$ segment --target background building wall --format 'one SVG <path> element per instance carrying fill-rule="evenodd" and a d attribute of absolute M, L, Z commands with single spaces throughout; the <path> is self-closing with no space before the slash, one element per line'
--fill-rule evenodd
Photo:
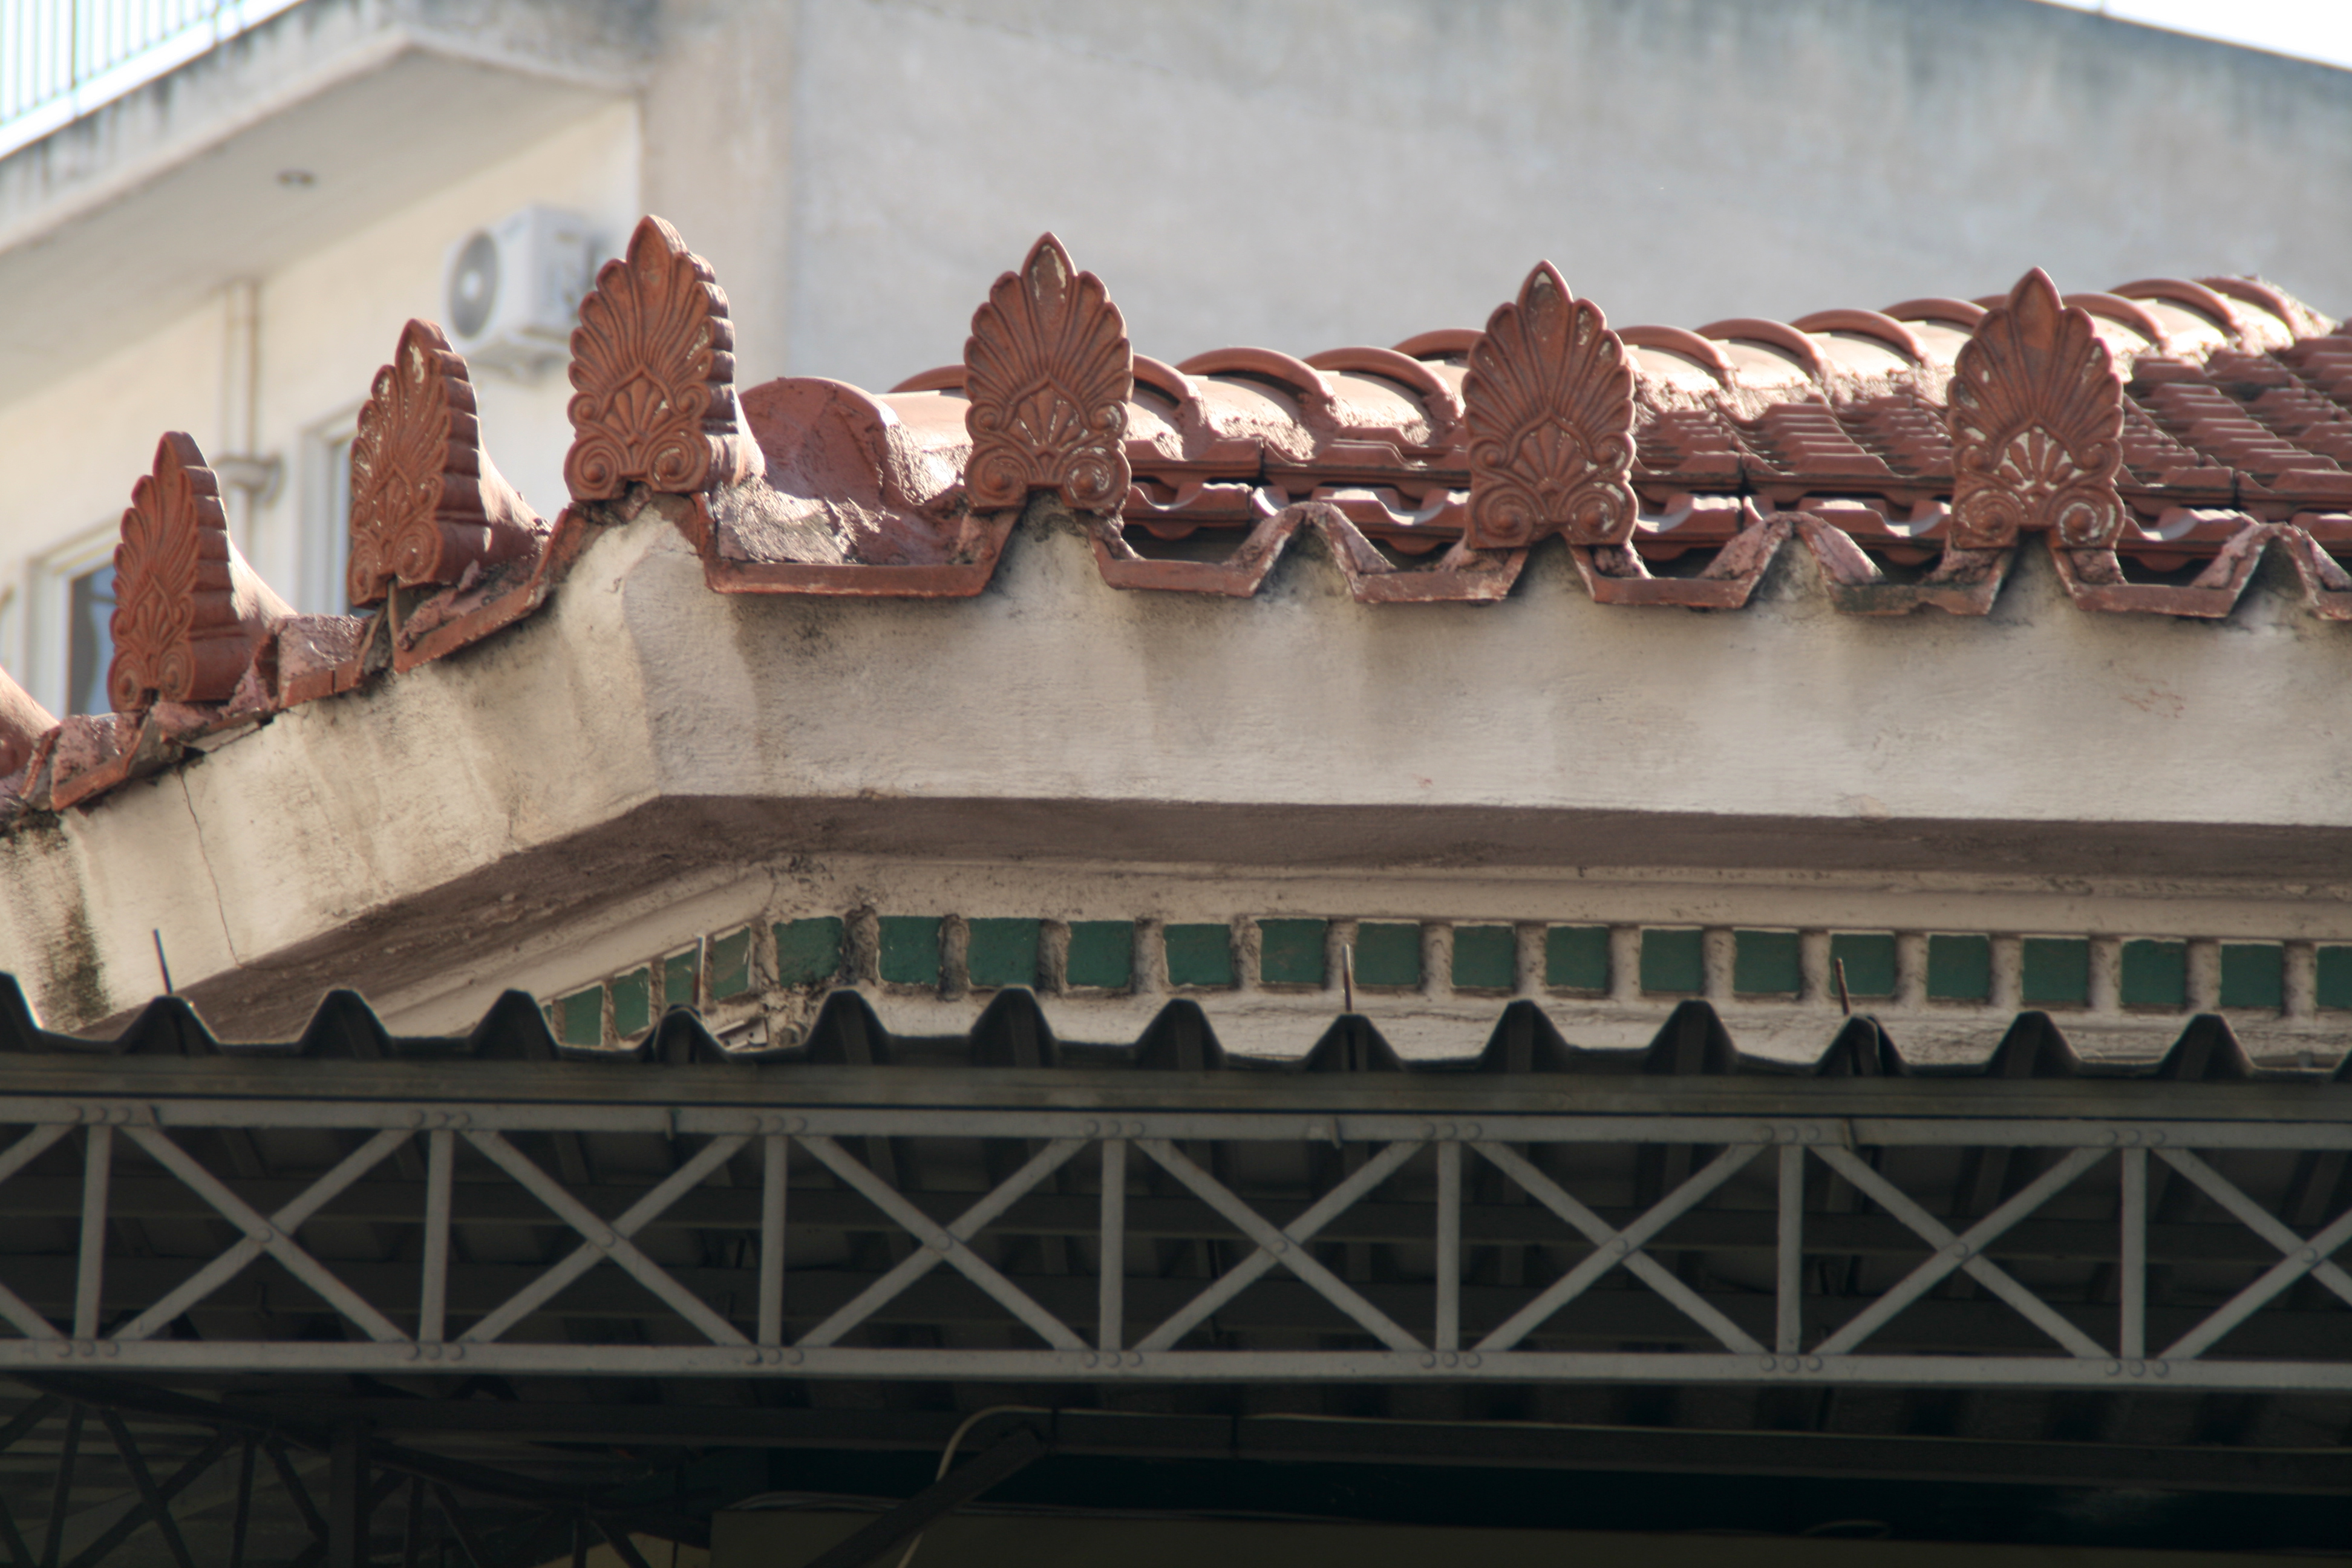
<path fill-rule="evenodd" d="M 723 69 L 675 22 L 652 73 L 648 195 L 703 245 L 739 302 L 748 372 L 819 374 L 879 385 L 956 355 L 979 286 L 1050 226 L 1109 282 L 1141 350 L 1172 360 L 1236 341 L 1301 352 L 1482 321 L 1542 256 L 1619 321 L 1685 323 L 2004 289 L 2030 265 L 2048 267 L 2067 289 L 2099 289 L 2147 275 L 2262 271 L 2326 309 L 2345 309 L 2352 211 L 2319 197 L 2352 176 L 2352 75 L 2015 0 L 1601 0 L 1548 5 L 1501 0 L 803 0 L 788 13 L 756 4 L 698 9 L 691 37 L 728 40 Z M 761 211 L 736 214 L 739 167 L 761 152 L 790 154 L 789 190 L 756 184 Z M 747 129 L 728 153 L 661 126 L 719 117 Z"/>

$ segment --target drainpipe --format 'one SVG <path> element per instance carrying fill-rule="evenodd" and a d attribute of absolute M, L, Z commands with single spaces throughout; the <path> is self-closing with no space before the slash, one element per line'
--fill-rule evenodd
<path fill-rule="evenodd" d="M 223 499 L 231 538 L 248 559 L 254 552 L 253 529 L 256 513 L 276 496 L 282 473 L 282 459 L 257 452 L 257 438 L 260 318 L 258 282 L 249 279 L 232 281 L 224 291 L 225 330 L 221 416 L 221 448 L 209 461 L 224 488 Z"/>

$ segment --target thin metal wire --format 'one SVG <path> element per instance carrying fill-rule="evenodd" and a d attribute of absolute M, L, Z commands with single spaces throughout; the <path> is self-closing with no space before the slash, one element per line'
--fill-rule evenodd
<path fill-rule="evenodd" d="M 1052 1415 L 1056 1413 L 1048 1407 L 1012 1405 L 1002 1405 L 985 1407 L 969 1416 L 956 1427 L 946 1443 L 935 1476 L 934 1484 L 945 1479 L 961 1440 L 981 1421 L 992 1415 L 1007 1414 L 1028 1414 Z M 908 1568 L 924 1538 L 924 1532 L 917 1532 L 899 1559 L 897 1568 Z"/>

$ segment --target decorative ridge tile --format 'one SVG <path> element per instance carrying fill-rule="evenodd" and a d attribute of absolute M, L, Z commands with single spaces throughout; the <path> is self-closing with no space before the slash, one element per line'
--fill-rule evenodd
<path fill-rule="evenodd" d="M 276 624 L 294 612 L 250 570 L 228 536 L 217 480 L 192 437 L 171 431 L 158 444 L 152 471 L 136 482 L 114 555 L 117 604 L 110 624 L 114 651 L 107 680 L 108 695 L 117 713 L 139 714 L 160 701 L 210 704 L 231 699 Z"/>
<path fill-rule="evenodd" d="M 1791 535 L 1803 541 L 1836 609 L 1857 615 L 1990 611 L 2024 533 L 2045 532 L 2063 589 L 2083 609 L 2208 617 L 2228 615 L 2275 545 L 2321 619 L 2352 619 L 2352 336 L 2261 279 L 2155 279 L 2067 295 L 2040 271 L 1981 303 L 1945 296 L 1701 327 L 1616 327 L 1543 263 L 1486 324 L 1304 355 L 1232 346 L 1171 364 L 1135 353 L 1109 289 L 1045 234 L 981 302 L 963 356 L 878 395 L 822 377 L 787 377 L 737 394 L 730 305 L 711 269 L 667 222 L 647 216 L 583 302 L 572 345 L 569 507 L 548 524 L 505 481 L 484 448 L 469 373 L 435 325 L 411 321 L 373 384 L 354 445 L 350 590 L 373 616 L 296 616 L 229 543 L 217 480 L 188 437 L 166 435 L 123 520 L 110 698 L 118 714 L 58 722 L 0 674 L 0 814 L 72 804 L 299 704 L 416 668 L 534 614 L 602 530 L 655 511 L 688 540 L 715 593 L 961 598 L 984 590 L 1018 521 L 1037 504 L 1077 513 L 1108 586 L 1247 597 L 1302 532 L 1321 539 L 1359 603 L 1494 602 L 1510 594 L 1532 550 L 1558 532 L 1591 596 L 1602 604 L 1741 608 Z"/>
<path fill-rule="evenodd" d="M 528 508 L 483 449 L 476 401 L 466 364 L 435 324 L 412 319 L 401 333 L 392 363 L 379 370 L 352 440 L 348 585 L 352 604 L 381 603 L 394 584 L 410 588 L 455 585 L 471 573 L 536 556 L 549 526 Z"/>
<path fill-rule="evenodd" d="M 56 726 L 57 720 L 4 669 L 0 668 L 0 783 L 26 772 L 41 737 Z"/>

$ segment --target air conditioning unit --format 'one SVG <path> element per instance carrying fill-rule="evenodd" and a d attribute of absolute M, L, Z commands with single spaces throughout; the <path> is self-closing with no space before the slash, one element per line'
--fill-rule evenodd
<path fill-rule="evenodd" d="M 460 238 L 448 249 L 441 317 L 454 347 L 474 366 L 529 378 L 565 361 L 581 300 L 591 287 L 593 252 L 589 221 L 574 214 L 533 205 Z"/>

